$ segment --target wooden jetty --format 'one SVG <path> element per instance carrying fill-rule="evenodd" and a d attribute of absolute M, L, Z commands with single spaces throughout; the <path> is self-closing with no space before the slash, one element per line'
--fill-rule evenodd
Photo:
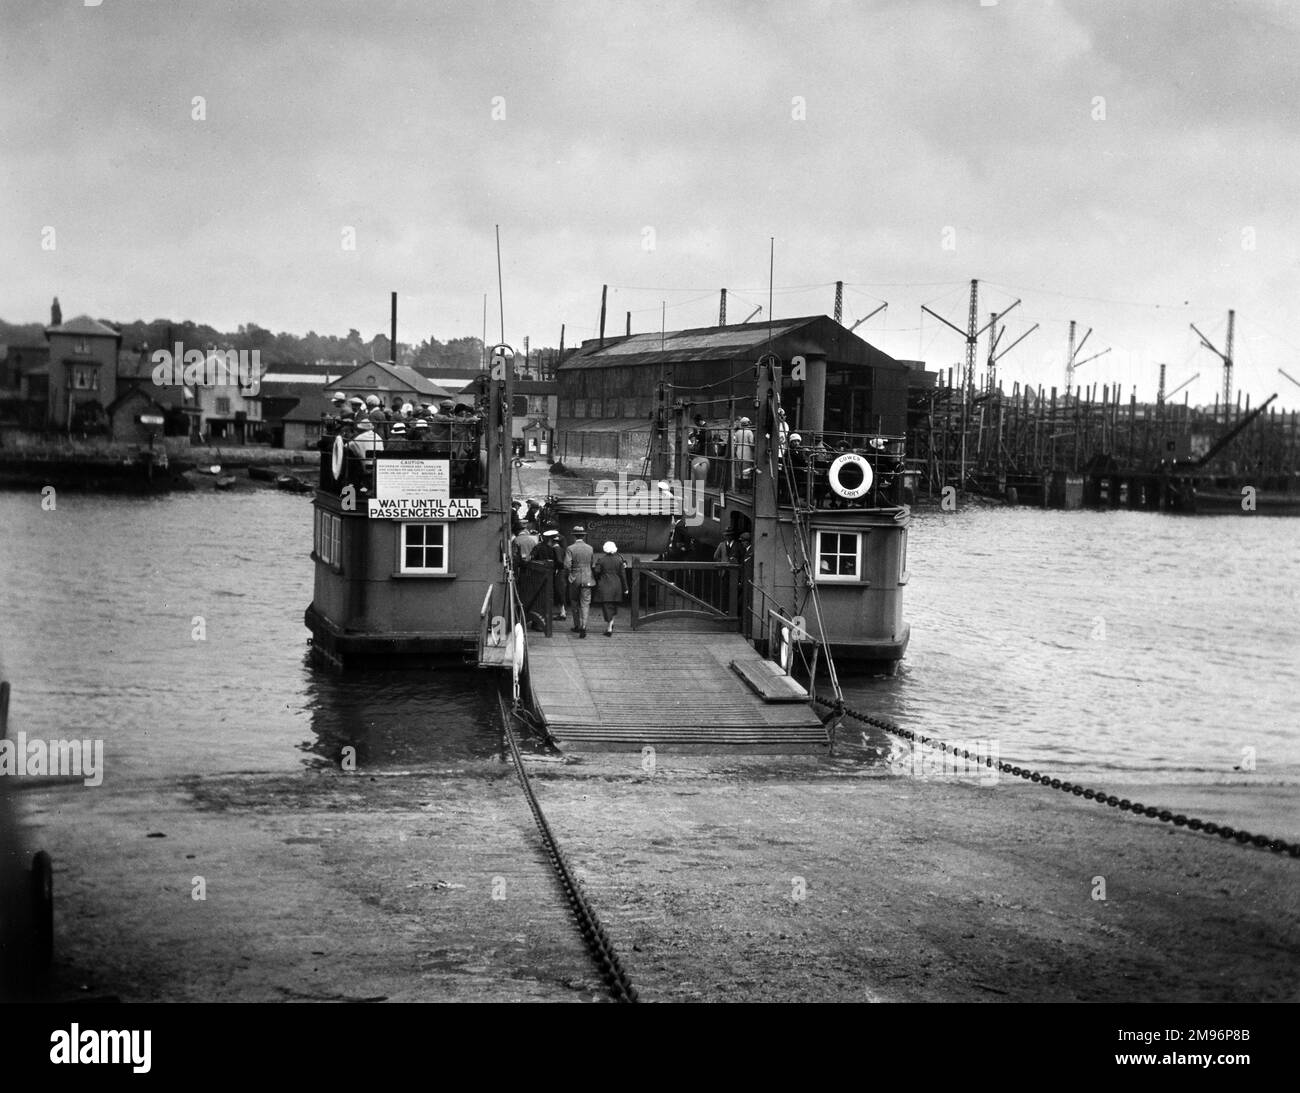
<path fill-rule="evenodd" d="M 827 732 L 809 704 L 806 691 L 759 654 L 741 634 L 653 630 L 617 631 L 611 639 L 594 627 L 585 641 L 563 626 L 549 639 L 529 635 L 529 684 L 535 708 L 558 743 L 598 750 L 640 750 L 647 745 L 665 751 L 821 752 L 827 746 Z"/>

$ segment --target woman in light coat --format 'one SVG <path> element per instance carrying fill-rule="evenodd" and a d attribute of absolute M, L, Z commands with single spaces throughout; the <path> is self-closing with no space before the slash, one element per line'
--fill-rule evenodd
<path fill-rule="evenodd" d="M 592 565 L 592 572 L 596 582 L 591 601 L 601 605 L 603 617 L 607 624 L 605 636 L 612 637 L 615 617 L 620 603 L 630 594 L 626 562 L 617 551 L 616 543 L 608 540 L 603 547 L 603 553 L 595 558 Z"/>

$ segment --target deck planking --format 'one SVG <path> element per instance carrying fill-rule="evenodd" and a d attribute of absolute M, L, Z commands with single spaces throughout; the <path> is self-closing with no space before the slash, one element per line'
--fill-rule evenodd
<path fill-rule="evenodd" d="M 730 667 L 732 660 L 760 667 L 763 659 L 738 633 L 617 630 L 613 638 L 604 638 L 602 630 L 593 628 L 584 640 L 564 628 L 549 639 L 530 635 L 528 658 L 531 689 L 540 715 L 554 738 L 562 744 L 639 749 L 645 745 L 696 750 L 716 745 L 724 750 L 819 751 L 826 747 L 826 732 L 809 704 L 764 702 Z"/>

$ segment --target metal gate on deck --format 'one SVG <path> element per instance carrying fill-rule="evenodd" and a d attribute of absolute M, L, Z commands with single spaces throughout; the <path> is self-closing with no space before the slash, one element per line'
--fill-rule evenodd
<path fill-rule="evenodd" d="M 740 565 L 708 562 L 634 561 L 629 566 L 631 625 L 634 630 L 670 620 L 683 620 L 697 625 L 680 628 L 739 631 L 742 615 Z"/>

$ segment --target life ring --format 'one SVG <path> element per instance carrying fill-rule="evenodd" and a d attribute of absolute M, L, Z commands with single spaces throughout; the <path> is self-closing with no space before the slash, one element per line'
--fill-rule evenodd
<path fill-rule="evenodd" d="M 831 464 L 828 473 L 830 487 L 839 497 L 852 500 L 862 496 L 872 487 L 873 473 L 870 465 L 865 458 L 856 453 L 844 453 L 836 458 Z M 840 479 L 841 469 L 850 464 L 857 466 L 862 473 L 862 482 L 857 487 L 851 488 L 844 486 Z"/>
<path fill-rule="evenodd" d="M 332 450 L 331 464 L 331 468 L 333 476 L 336 480 L 341 478 L 343 473 L 345 448 L 343 437 L 340 433 L 335 438 Z"/>

